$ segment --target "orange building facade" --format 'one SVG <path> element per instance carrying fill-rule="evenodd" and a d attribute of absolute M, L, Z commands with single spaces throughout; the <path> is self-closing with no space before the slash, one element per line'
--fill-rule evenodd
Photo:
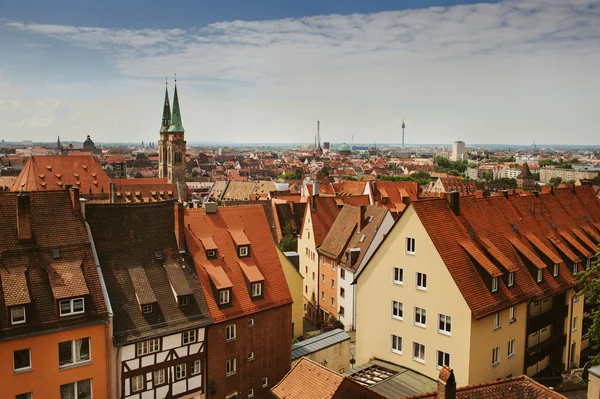
<path fill-rule="evenodd" d="M 319 305 L 319 319 L 324 322 L 329 316 L 336 318 L 338 317 L 338 295 L 337 262 L 323 255 L 319 255 Z"/>

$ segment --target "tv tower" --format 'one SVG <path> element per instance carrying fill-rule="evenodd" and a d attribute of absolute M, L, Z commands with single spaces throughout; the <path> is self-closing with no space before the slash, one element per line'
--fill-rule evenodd
<path fill-rule="evenodd" d="M 404 131 L 406 126 L 404 121 L 404 117 L 403 119 L 403 122 L 401 128 L 402 126 L 402 145 L 403 149 L 405 145 L 404 142 Z"/>

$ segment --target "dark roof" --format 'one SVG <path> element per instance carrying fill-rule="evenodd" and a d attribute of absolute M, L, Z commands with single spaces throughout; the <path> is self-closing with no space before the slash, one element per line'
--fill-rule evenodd
<path fill-rule="evenodd" d="M 165 335 L 170 332 L 210 324 L 211 320 L 206 303 L 191 257 L 179 254 L 174 229 L 174 203 L 169 201 L 144 204 L 89 204 L 86 208 L 86 216 L 91 229 L 108 292 L 114 311 L 114 338 L 119 345 L 153 336 Z M 188 306 L 179 307 L 175 295 L 188 295 L 193 295 Z M 139 305 L 156 301 L 154 313 L 143 314 Z"/>
<path fill-rule="evenodd" d="M 294 360 L 337 344 L 350 339 L 350 336 L 344 331 L 340 329 L 335 329 L 330 331 L 305 340 L 292 345 L 292 360 Z"/>
<path fill-rule="evenodd" d="M 107 322 L 108 315 L 102 292 L 100 279 L 97 272 L 92 249 L 83 219 L 73 208 L 69 191 L 64 190 L 59 191 L 35 192 L 26 193 L 30 199 L 30 220 L 33 239 L 29 243 L 17 240 L 17 193 L 0 193 L 0 200 L 0 291 L 0 339 L 45 332 L 87 324 L 91 322 Z M 56 300 L 74 296 L 84 296 L 86 312 L 78 317 L 59 318 Z M 27 323 L 11 327 L 9 309 L 11 305 L 26 305 Z M 53 249 L 60 249 L 60 257 L 53 259 Z"/>

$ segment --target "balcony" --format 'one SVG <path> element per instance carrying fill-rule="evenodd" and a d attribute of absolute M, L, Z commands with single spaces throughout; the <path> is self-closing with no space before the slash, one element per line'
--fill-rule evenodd
<path fill-rule="evenodd" d="M 555 351 L 561 351 L 562 353 L 562 348 L 566 345 L 567 335 L 565 334 L 561 336 L 553 336 L 528 349 L 527 348 L 525 361 L 526 363 L 526 367 L 529 367 L 542 360 L 548 356 Z"/>
<path fill-rule="evenodd" d="M 527 334 L 531 334 L 547 326 L 552 324 L 557 321 L 561 322 L 567 317 L 568 313 L 568 305 L 563 305 L 561 306 L 554 306 L 548 311 L 532 318 L 528 320 L 527 330 Z"/>

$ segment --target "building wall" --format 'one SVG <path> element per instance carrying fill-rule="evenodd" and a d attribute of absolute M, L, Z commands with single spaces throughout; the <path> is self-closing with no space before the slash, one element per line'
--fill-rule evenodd
<path fill-rule="evenodd" d="M 94 398 L 104 398 L 108 397 L 107 386 L 107 336 L 105 323 L 91 326 L 83 327 L 47 334 L 41 334 L 25 338 L 10 340 L 0 343 L 0 351 L 2 358 L 0 362 L 0 385 L 2 390 L 1 397 L 12 398 L 21 393 L 33 392 L 34 398 L 55 399 L 60 399 L 60 385 L 87 379 L 92 379 L 92 393 Z M 58 343 L 86 337 L 90 338 L 91 361 L 85 364 L 68 368 L 59 369 L 58 351 Z M 32 370 L 14 374 L 13 351 L 30 348 Z"/>
<path fill-rule="evenodd" d="M 316 321 L 316 315 L 311 309 L 314 309 L 313 302 L 316 304 L 319 298 L 318 285 L 319 272 L 318 263 L 318 256 L 315 243 L 311 217 L 312 212 L 308 204 L 304 217 L 303 228 L 298 240 L 298 247 L 300 270 L 301 275 L 304 277 L 304 286 L 303 291 L 306 308 L 304 317 L 314 322 Z"/>
<path fill-rule="evenodd" d="M 587 398 L 591 399 L 600 398 L 600 377 L 590 372 L 589 374 L 588 387 L 587 394 Z"/>
<path fill-rule="evenodd" d="M 585 298 L 583 297 L 579 297 L 577 302 L 572 301 L 575 294 L 575 289 L 570 289 L 567 293 L 566 297 L 569 308 L 569 317 L 565 318 L 565 331 L 567 335 L 567 346 L 565 346 L 565 351 L 563 359 L 563 363 L 568 366 L 572 362 L 567 362 L 571 354 L 569 350 L 569 345 L 575 344 L 575 348 L 576 348 L 573 360 L 575 361 L 576 367 L 584 366 L 580 362 L 580 356 L 582 348 L 582 343 L 583 313 Z M 574 317 L 577 317 L 577 324 L 576 328 L 573 327 L 572 322 Z"/>
<path fill-rule="evenodd" d="M 338 274 L 339 274 L 337 262 L 322 255 L 319 258 L 319 304 L 320 310 L 327 316 L 338 317 L 338 298 L 339 294 L 338 279 Z"/>
<path fill-rule="evenodd" d="M 358 278 L 356 294 L 356 359 L 359 365 L 374 357 L 410 368 L 437 380 L 440 371 L 436 367 L 436 351 L 440 350 L 450 354 L 450 365 L 455 371 L 458 386 L 468 384 L 471 329 L 471 312 L 415 212 L 413 208 L 409 206 Z M 438 313 L 452 316 L 452 331 L 450 336 L 437 332 Z M 424 328 L 413 325 L 415 305 L 427 310 L 427 322 Z M 426 345 L 424 364 L 413 359 L 413 341 Z M 403 321 L 392 318 L 392 300 L 403 302 L 404 312 Z M 427 291 L 416 290 L 416 272 L 427 273 Z M 402 337 L 402 355 L 391 351 L 391 333 Z M 416 239 L 416 255 L 405 254 L 405 240 L 407 236 Z M 404 271 L 404 284 L 393 284 L 393 267 L 401 267 Z"/>
<path fill-rule="evenodd" d="M 471 326 L 470 359 L 469 379 L 468 384 L 480 383 L 506 377 L 511 374 L 515 376 L 523 374 L 524 359 L 526 343 L 527 313 L 527 303 L 517 304 L 516 321 L 512 323 L 509 322 L 509 310 L 505 309 L 500 312 L 501 322 L 501 328 L 494 329 L 494 314 L 478 320 L 472 317 Z M 492 352 L 494 348 L 499 346 L 499 364 L 492 365 Z M 508 358 L 508 342 L 515 338 L 515 355 Z"/>
<path fill-rule="evenodd" d="M 337 373 L 342 373 L 346 371 L 350 368 L 350 351 L 351 339 L 346 340 L 305 356 L 306 358 L 323 365 Z M 301 360 L 297 359 L 292 362 L 292 367 Z"/>
<path fill-rule="evenodd" d="M 304 280 L 302 276 L 294 266 L 279 249 L 277 249 L 278 255 L 281 262 L 288 286 L 293 299 L 292 310 L 293 337 L 297 337 L 303 335 L 303 319 L 304 313 L 303 309 L 304 299 L 303 293 L 304 285 Z"/>
<path fill-rule="evenodd" d="M 550 179 L 554 177 L 560 177 L 564 183 L 565 181 L 581 179 L 592 179 L 600 174 L 600 171 L 591 171 L 571 169 L 547 168 L 540 168 L 540 181 L 544 183 L 549 183 Z"/>
<path fill-rule="evenodd" d="M 236 392 L 242 398 L 248 397 L 248 389 L 254 389 L 255 399 L 271 398 L 269 389 L 282 379 L 289 370 L 291 363 L 291 329 L 292 305 L 289 304 L 250 315 L 212 325 L 207 330 L 208 357 L 207 380 L 207 398 L 222 398 Z M 236 323 L 237 329 L 237 338 L 230 342 L 226 342 L 226 326 Z M 226 376 L 226 360 L 235 358 L 237 363 L 237 370 L 235 374 Z M 264 377 L 268 377 L 268 387 L 262 387 L 262 381 Z M 254 319 L 254 327 L 248 327 L 248 319 Z M 254 351 L 254 360 L 249 360 L 248 355 Z"/>

